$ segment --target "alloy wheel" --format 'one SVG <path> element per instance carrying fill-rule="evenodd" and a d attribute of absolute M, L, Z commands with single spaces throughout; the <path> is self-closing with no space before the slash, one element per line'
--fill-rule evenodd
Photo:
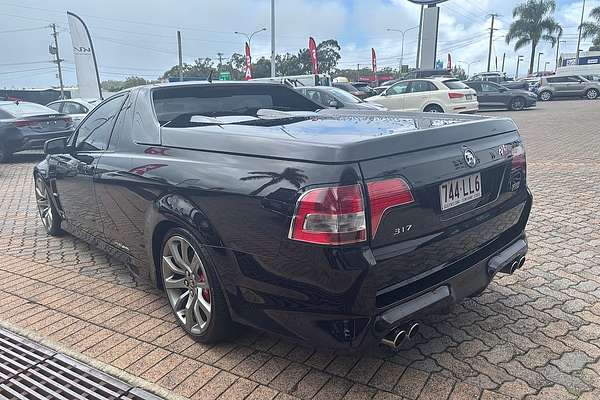
<path fill-rule="evenodd" d="M 546 91 L 545 91 L 540 94 L 540 99 L 544 101 L 546 101 L 550 100 L 551 96 L 551 93 Z"/>
<path fill-rule="evenodd" d="M 175 235 L 167 240 L 164 245 L 161 265 L 164 287 L 168 298 L 177 318 L 189 333 L 196 335 L 202 334 L 208 327 L 211 319 L 212 305 L 212 295 L 207 273 L 196 249 L 183 236 Z"/>
<path fill-rule="evenodd" d="M 598 90 L 594 89 L 589 89 L 586 94 L 586 97 L 591 100 L 596 100 L 594 99 L 598 98 L 599 93 Z"/>
<path fill-rule="evenodd" d="M 44 225 L 47 230 L 51 230 L 53 225 L 54 216 L 54 212 L 44 183 L 40 177 L 36 177 L 35 182 L 35 192 L 37 205 L 40 216 Z"/>
<path fill-rule="evenodd" d="M 516 111 L 522 110 L 523 109 L 525 104 L 523 99 L 519 97 L 516 97 L 512 102 L 512 109 Z"/>

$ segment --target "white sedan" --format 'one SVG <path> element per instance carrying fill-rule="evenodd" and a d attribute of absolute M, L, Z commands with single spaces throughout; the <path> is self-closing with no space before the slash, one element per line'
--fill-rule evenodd
<path fill-rule="evenodd" d="M 458 79 L 443 77 L 438 78 L 408 80 L 395 83 L 379 95 L 364 99 L 368 102 L 377 103 L 391 110 L 448 113 L 476 113 L 479 108 L 476 92 Z"/>
<path fill-rule="evenodd" d="M 72 119 L 75 127 L 81 122 L 88 112 L 92 110 L 94 107 L 100 103 L 99 99 L 86 100 L 82 99 L 67 99 L 63 100 L 58 100 L 47 104 L 46 106 L 58 112 L 69 115 Z"/>

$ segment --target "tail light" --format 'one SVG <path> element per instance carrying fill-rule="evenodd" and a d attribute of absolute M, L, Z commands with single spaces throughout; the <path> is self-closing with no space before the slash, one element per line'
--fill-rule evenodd
<path fill-rule="evenodd" d="M 410 204 L 414 202 L 414 197 L 407 183 L 402 178 L 393 178 L 384 180 L 370 182 L 367 185 L 371 211 L 372 237 L 373 239 L 375 236 L 385 211 L 394 207 Z"/>
<path fill-rule="evenodd" d="M 465 97 L 465 95 L 464 93 L 450 92 L 449 91 L 448 96 L 451 99 L 457 99 Z"/>
<path fill-rule="evenodd" d="M 512 169 L 519 168 L 524 170 L 526 167 L 526 157 L 524 145 L 519 141 L 518 143 L 513 145 L 512 152 Z"/>
<path fill-rule="evenodd" d="M 513 145 L 511 155 L 511 190 L 515 191 L 519 189 L 526 176 L 526 155 L 524 146 L 522 142 L 518 142 Z"/>
<path fill-rule="evenodd" d="M 16 127 L 21 127 L 33 125 L 39 121 L 25 120 L 17 120 L 13 122 Z"/>
<path fill-rule="evenodd" d="M 290 228 L 289 238 L 294 240 L 325 245 L 337 245 L 361 242 L 366 240 L 366 225 L 364 203 L 361 186 L 358 184 L 347 186 L 315 188 L 304 193 L 298 201 Z"/>

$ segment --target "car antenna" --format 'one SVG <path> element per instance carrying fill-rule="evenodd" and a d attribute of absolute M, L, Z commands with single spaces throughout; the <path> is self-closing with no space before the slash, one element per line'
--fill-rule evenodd
<path fill-rule="evenodd" d="M 213 70 L 211 69 L 208 76 L 207 81 L 210 83 L 212 83 L 212 78 Z"/>

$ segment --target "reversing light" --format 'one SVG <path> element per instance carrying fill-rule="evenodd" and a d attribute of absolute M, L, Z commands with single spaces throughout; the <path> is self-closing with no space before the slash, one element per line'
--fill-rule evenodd
<path fill-rule="evenodd" d="M 366 223 L 361 185 L 356 184 L 347 186 L 314 188 L 303 193 L 297 203 L 296 209 L 291 223 L 289 237 L 290 239 L 304 242 L 327 245 L 338 245 L 361 242 L 366 240 Z"/>
<path fill-rule="evenodd" d="M 414 198 L 409 186 L 403 179 L 399 178 L 388 179 L 370 182 L 367 185 L 368 192 L 371 211 L 372 238 L 374 238 L 384 214 L 388 209 L 399 206 L 410 204 L 414 202 Z"/>

